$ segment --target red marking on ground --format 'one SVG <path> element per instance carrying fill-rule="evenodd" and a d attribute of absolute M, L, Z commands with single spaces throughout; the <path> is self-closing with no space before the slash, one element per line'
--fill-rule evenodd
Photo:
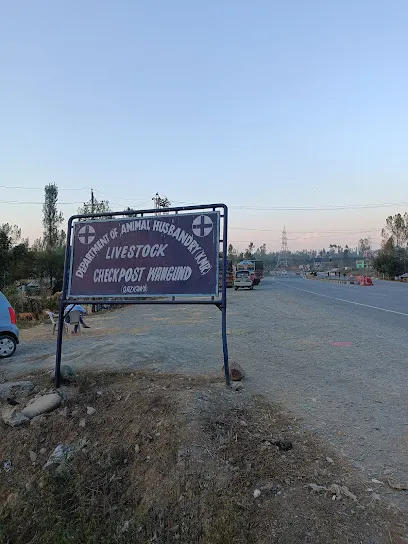
<path fill-rule="evenodd" d="M 352 342 L 331 342 L 331 345 L 336 346 L 351 346 L 352 344 Z"/>

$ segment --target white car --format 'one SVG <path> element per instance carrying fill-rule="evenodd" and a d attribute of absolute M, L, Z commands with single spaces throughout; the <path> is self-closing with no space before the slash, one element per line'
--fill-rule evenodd
<path fill-rule="evenodd" d="M 251 275 L 249 271 L 237 271 L 235 275 L 234 284 L 234 289 L 237 290 L 240 288 L 249 288 L 251 291 L 253 288 L 253 280 L 251 279 Z"/>

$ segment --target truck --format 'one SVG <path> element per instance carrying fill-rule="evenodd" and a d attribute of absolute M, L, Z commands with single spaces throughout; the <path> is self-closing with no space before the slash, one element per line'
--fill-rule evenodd
<path fill-rule="evenodd" d="M 258 285 L 264 277 L 264 265 L 263 261 L 257 260 L 244 260 L 237 263 L 237 268 L 236 266 L 237 271 L 241 271 L 248 270 L 251 274 L 252 279 L 254 285 Z"/>
<path fill-rule="evenodd" d="M 233 264 L 232 260 L 227 260 L 226 275 L 226 287 L 229 288 L 234 286 L 234 275 Z M 221 290 L 222 286 L 222 276 L 223 262 L 223 258 L 219 259 L 219 287 Z"/>

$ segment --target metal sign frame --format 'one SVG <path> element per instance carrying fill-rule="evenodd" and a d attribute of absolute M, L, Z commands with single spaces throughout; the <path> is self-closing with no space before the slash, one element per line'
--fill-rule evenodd
<path fill-rule="evenodd" d="M 230 380 L 226 321 L 227 299 L 226 285 L 227 257 L 228 207 L 224 204 L 207 204 L 206 205 L 175 207 L 166 208 L 165 211 L 176 215 L 182 212 L 213 211 L 219 211 L 222 222 L 222 227 L 219 231 L 219 247 L 222 247 L 222 287 L 217 299 L 213 294 L 209 299 L 196 299 L 201 295 L 194 295 L 187 299 L 188 295 L 180 295 L 180 300 L 175 297 L 179 295 L 171 296 L 171 299 L 159 300 L 131 298 L 120 294 L 109 300 L 110 305 L 146 304 L 167 305 L 193 304 L 204 305 L 215 305 L 222 313 L 221 326 L 223 350 L 224 370 L 226 385 L 230 386 Z M 107 302 L 107 298 L 98 296 L 92 297 L 79 296 L 69 297 L 68 290 L 70 279 L 72 240 L 75 220 L 93 220 L 107 218 L 113 219 L 117 216 L 125 217 L 130 216 L 156 216 L 162 213 L 155 209 L 136 210 L 71 216 L 68 221 L 62 295 L 59 306 L 58 327 L 55 370 L 55 385 L 58 389 L 60 385 L 62 347 L 64 324 L 64 311 L 67 306 L 73 304 L 95 304 Z"/>

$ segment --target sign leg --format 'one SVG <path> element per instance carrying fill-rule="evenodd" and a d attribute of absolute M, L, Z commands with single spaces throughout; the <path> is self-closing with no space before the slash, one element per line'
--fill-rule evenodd
<path fill-rule="evenodd" d="M 56 355 L 55 374 L 54 378 L 55 382 L 55 387 L 59 389 L 60 383 L 61 358 L 62 348 L 62 342 L 64 326 L 64 311 L 65 305 L 61 300 L 60 304 L 58 322 L 57 346 Z"/>
<path fill-rule="evenodd" d="M 226 384 L 228 386 L 230 386 L 230 377 L 229 362 L 228 349 L 227 338 L 226 315 L 226 306 L 224 303 L 221 309 L 222 313 L 222 339 L 223 347 L 224 365 L 224 369 Z"/>

